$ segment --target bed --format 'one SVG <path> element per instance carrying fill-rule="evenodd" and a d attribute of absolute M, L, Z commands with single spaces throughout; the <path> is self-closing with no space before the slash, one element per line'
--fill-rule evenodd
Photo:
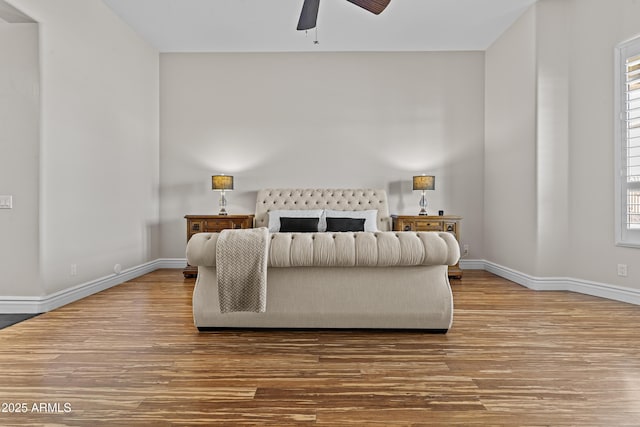
<path fill-rule="evenodd" d="M 385 190 L 369 189 L 264 189 L 257 194 L 254 228 L 270 228 L 266 272 L 266 309 L 262 312 L 221 312 L 217 280 L 216 247 L 220 233 L 200 233 L 192 236 L 187 246 L 188 264 L 199 266 L 193 297 L 194 324 L 201 331 L 223 328 L 342 328 L 417 329 L 445 333 L 451 328 L 453 317 L 453 300 L 446 267 L 457 262 L 460 254 L 458 243 L 449 232 L 393 232 Z M 337 220 L 328 220 L 331 216 L 363 223 L 350 217 L 366 217 L 364 231 L 285 232 L 273 229 L 274 220 L 293 211 L 322 211 L 320 230 L 330 225 L 334 227 Z"/>

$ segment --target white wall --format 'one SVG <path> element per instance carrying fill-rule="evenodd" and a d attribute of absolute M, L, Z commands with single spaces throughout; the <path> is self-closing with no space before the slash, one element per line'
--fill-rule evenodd
<path fill-rule="evenodd" d="M 539 1 L 535 8 L 536 20 L 536 116 L 537 120 L 536 137 L 536 153 L 537 263 L 534 271 L 537 276 L 562 277 L 568 274 L 566 258 L 571 248 L 569 236 L 570 220 L 570 200 L 569 175 L 570 171 L 569 148 L 570 143 L 569 124 L 570 107 L 569 98 L 570 73 L 568 58 L 570 53 L 568 4 L 563 1 Z"/>
<path fill-rule="evenodd" d="M 608 1 L 602 0 L 540 0 L 486 51 L 486 83 L 485 200 L 485 258 L 491 262 L 539 277 L 563 277 L 640 289 L 640 252 L 636 249 L 616 247 L 614 243 L 614 73 L 613 58 L 615 45 L 640 33 L 640 3 L 633 0 Z M 617 263 L 628 264 L 628 278 L 617 277 Z M 527 190 L 513 195 L 513 186 Z"/>
<path fill-rule="evenodd" d="M 44 293 L 39 273 L 39 216 L 38 212 L 39 162 L 39 97 L 38 28 L 36 24 L 0 24 L 0 195 L 13 195 L 13 210 L 0 209 L 0 295 L 12 295 L 17 292 L 26 296 L 38 296 Z"/>
<path fill-rule="evenodd" d="M 485 52 L 486 72 L 484 166 L 485 170 L 484 191 L 484 258 L 498 264 L 531 274 L 535 272 L 537 245 L 536 149 L 536 22 L 535 7 L 527 12 Z"/>
<path fill-rule="evenodd" d="M 486 67 L 485 214 L 485 257 L 492 262 L 535 276 L 562 276 L 567 274 L 566 257 L 569 249 L 569 68 L 567 58 L 569 51 L 566 3 L 562 1 L 542 1 L 530 9 L 486 51 Z"/>
<path fill-rule="evenodd" d="M 463 215 L 462 238 L 470 246 L 471 254 L 479 254 L 482 243 L 484 88 L 484 56 L 482 52 L 445 53 L 195 54 L 162 54 L 160 63 L 161 77 L 161 184 L 162 257 L 184 257 L 185 239 L 185 214 L 215 214 L 218 209 L 218 195 L 211 191 L 210 176 L 219 172 L 235 175 L 235 191 L 229 194 L 229 212 L 234 213 L 252 213 L 255 209 L 255 196 L 258 189 L 268 187 L 370 187 L 388 189 L 391 213 L 417 214 L 419 194 L 411 192 L 411 176 L 425 172 L 436 176 L 436 190 L 428 193 L 429 212 L 435 215 L 440 208 L 447 213 Z"/>
<path fill-rule="evenodd" d="M 111 274 L 116 263 L 121 264 L 123 269 L 157 258 L 159 157 L 158 112 L 158 53 L 119 19 L 100 0 L 10 0 L 11 4 L 40 23 L 41 109 L 40 186 L 40 269 L 46 295 L 84 282 Z M 13 295 L 21 295 L 20 285 L 14 284 L 10 289 Z M 77 275 L 71 275 L 71 264 L 77 264 Z"/>
<path fill-rule="evenodd" d="M 568 257 L 569 274 L 573 277 L 631 287 L 640 289 L 640 249 L 616 247 L 614 241 L 614 109 L 614 47 L 619 43 L 640 33 L 640 2 L 633 0 L 618 0 L 614 2 L 602 0 L 571 0 L 569 4 L 571 20 L 570 40 L 572 49 L 569 66 L 571 71 L 570 104 L 571 111 L 570 124 L 571 142 L 570 146 L 571 232 L 572 247 Z M 616 266 L 619 262 L 628 264 L 629 276 L 625 278 L 617 277 Z"/>

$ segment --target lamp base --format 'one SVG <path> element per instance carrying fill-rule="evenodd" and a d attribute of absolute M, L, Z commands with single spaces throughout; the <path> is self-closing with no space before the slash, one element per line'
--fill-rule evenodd
<path fill-rule="evenodd" d="M 219 204 L 219 211 L 218 215 L 224 216 L 228 214 L 226 210 L 227 203 L 225 195 L 225 190 L 221 191 L 221 192 Z"/>
<path fill-rule="evenodd" d="M 426 194 L 425 190 L 422 190 L 421 199 L 420 197 L 419 205 L 421 209 L 420 210 L 418 215 L 423 216 L 427 215 L 427 209 L 426 211 L 427 205 Z"/>

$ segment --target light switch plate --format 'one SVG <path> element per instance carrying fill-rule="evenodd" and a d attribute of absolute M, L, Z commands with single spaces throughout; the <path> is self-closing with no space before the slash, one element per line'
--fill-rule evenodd
<path fill-rule="evenodd" d="M 12 196 L 10 195 L 0 195 L 0 209 L 12 209 Z"/>

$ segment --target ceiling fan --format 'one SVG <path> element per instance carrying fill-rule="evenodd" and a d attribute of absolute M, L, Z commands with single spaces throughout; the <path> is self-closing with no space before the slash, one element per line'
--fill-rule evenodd
<path fill-rule="evenodd" d="M 316 27 L 316 24 L 320 0 L 304 0 L 301 13 L 298 24 L 297 30 L 307 30 Z M 346 0 L 368 11 L 377 15 L 381 13 L 387 6 L 391 0 Z"/>

